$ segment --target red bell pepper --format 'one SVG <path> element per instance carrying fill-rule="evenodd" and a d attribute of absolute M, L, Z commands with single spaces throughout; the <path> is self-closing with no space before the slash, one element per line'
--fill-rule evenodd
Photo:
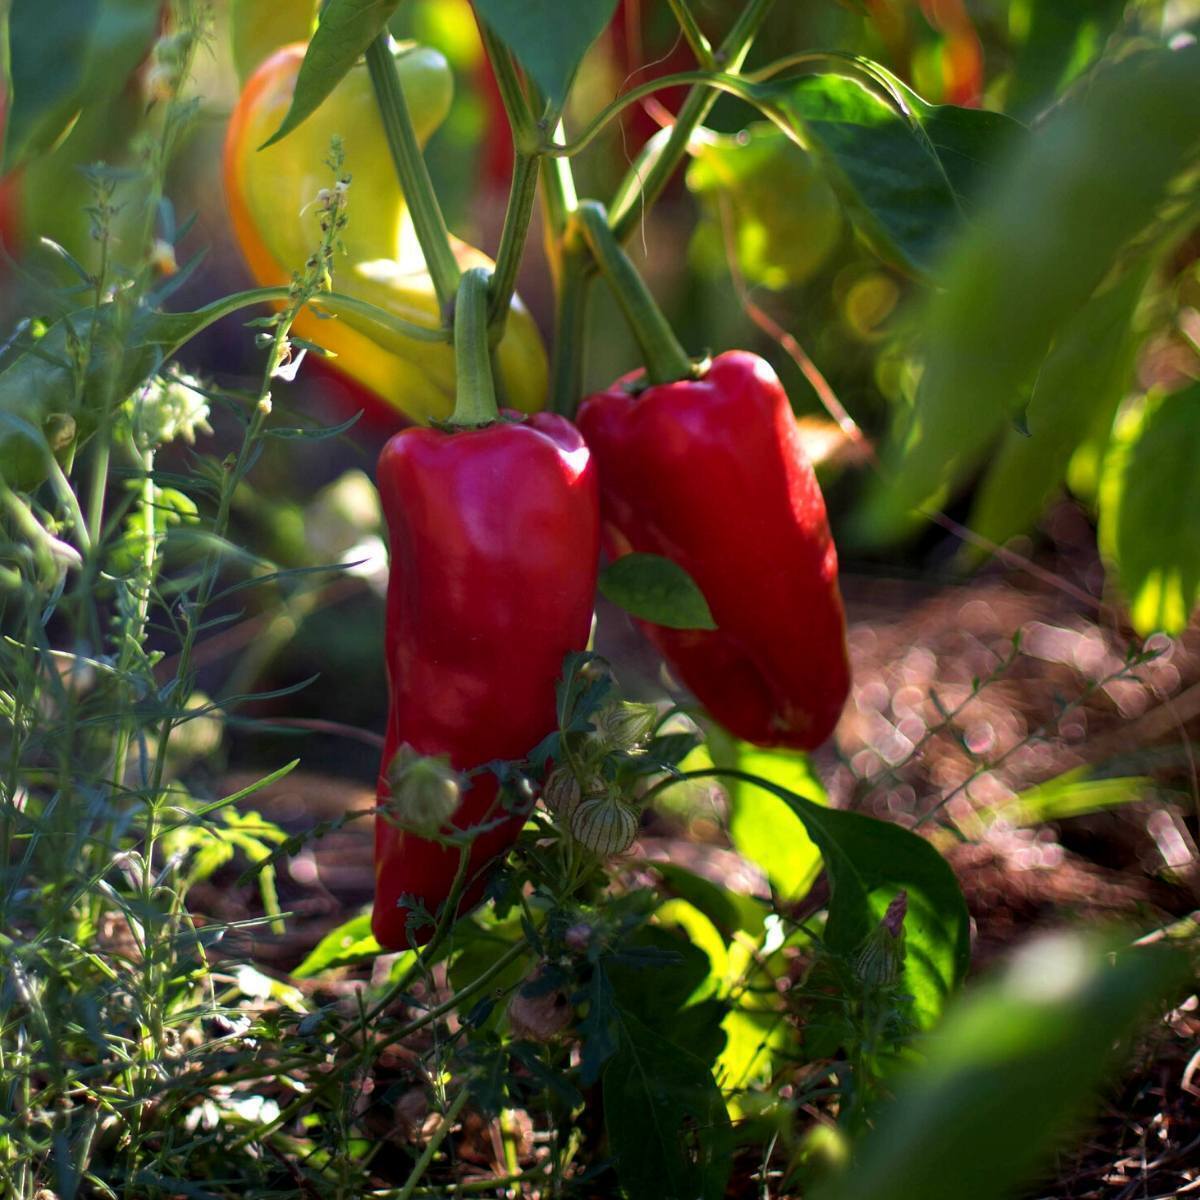
<path fill-rule="evenodd" d="M 596 459 L 601 483 L 603 534 L 608 554 L 653 553 L 672 559 L 691 575 L 708 601 L 717 630 L 681 630 L 643 623 L 643 627 L 685 684 L 721 724 L 738 737 L 760 745 L 812 749 L 828 737 L 838 720 L 850 682 L 836 555 L 819 486 L 802 446 L 785 392 L 770 365 L 752 353 L 733 351 L 717 356 L 703 377 L 634 389 L 637 373 L 583 402 L 577 421 Z"/>
<path fill-rule="evenodd" d="M 445 756 L 462 772 L 495 760 L 520 760 L 556 727 L 555 688 L 565 654 L 587 646 L 599 555 L 597 483 L 589 452 L 577 430 L 563 416 L 537 414 L 519 421 L 504 420 L 475 429 L 410 428 L 390 438 L 379 459 L 378 482 L 391 545 L 385 650 L 391 701 L 379 787 L 381 807 L 391 799 L 387 771 L 397 750 L 406 743 L 420 755 Z M 374 935 L 384 947 L 407 948 L 409 909 L 398 902 L 405 893 L 418 897 L 433 916 L 449 896 L 459 863 L 459 850 L 396 827 L 382 816 L 376 822 Z M 472 778 L 451 824 L 460 829 L 491 825 L 474 840 L 461 912 L 477 903 L 485 886 L 487 865 L 514 842 L 525 820 L 522 812 L 506 813 L 499 802 L 497 778 L 485 770 Z M 426 922 L 410 940 L 424 943 L 434 930 Z"/>

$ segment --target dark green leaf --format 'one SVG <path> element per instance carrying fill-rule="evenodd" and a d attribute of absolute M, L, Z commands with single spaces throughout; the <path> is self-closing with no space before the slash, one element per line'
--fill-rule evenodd
<path fill-rule="evenodd" d="M 268 146 L 284 137 L 319 107 L 377 36 L 382 33 L 400 0 L 330 0 L 322 12 L 299 72 L 290 108 L 281 126 L 263 146 Z"/>
<path fill-rule="evenodd" d="M 622 1015 L 621 1047 L 603 1072 L 605 1122 L 619 1180 L 631 1200 L 721 1200 L 731 1165 L 731 1131 L 725 1105 L 708 1067 L 691 1053 L 668 1042 L 627 1013 Z"/>
<path fill-rule="evenodd" d="M 771 97 L 795 126 L 802 140 L 821 158 L 852 219 L 880 255 L 899 268 L 921 276 L 932 276 L 947 238 L 961 228 L 963 218 L 1001 160 L 1020 139 L 1024 129 L 1010 118 L 982 110 L 930 105 L 880 68 L 873 68 L 896 99 L 892 102 L 855 79 L 826 73 L 771 88 Z"/>
<path fill-rule="evenodd" d="M 1200 386 L 1195 384 L 1170 395 L 1153 394 L 1119 422 L 1103 471 L 1100 492 L 1100 541 L 1105 557 L 1115 565 L 1122 589 L 1130 601 L 1132 626 L 1143 636 L 1158 630 L 1174 635 L 1182 632 L 1200 599 Z"/>
<path fill-rule="evenodd" d="M 131 72 L 146 53 L 157 31 L 160 5 L 158 0 L 12 0 L 9 12 L 9 79 L 13 100 L 7 118 L 1 175 L 51 147 L 67 132 L 83 108 L 104 103 L 124 87 Z"/>
<path fill-rule="evenodd" d="M 1149 947 L 1123 951 L 1113 961 L 1105 944 L 1066 934 L 1033 942 L 1018 954 L 1002 979 L 981 989 L 952 1013 L 928 1045 L 928 1058 L 898 1089 L 852 1155 L 853 1167 L 818 1191 L 814 1200 L 995 1200 L 1016 1195 L 1079 1118 L 1117 1058 L 1120 1039 L 1126 1039 L 1151 1004 L 1175 1002 L 1186 988 L 1188 961 L 1179 951 Z"/>
<path fill-rule="evenodd" d="M 849 534 L 859 544 L 881 544 L 915 529 L 921 510 L 938 507 L 981 458 L 1000 431 L 1023 409 L 1036 375 L 1054 339 L 1112 269 L 1119 252 L 1157 218 L 1175 177 L 1195 161 L 1200 137 L 1200 107 L 1195 104 L 1195 80 L 1200 74 L 1200 46 L 1141 52 L 1097 73 L 1046 119 L 1007 172 L 984 213 L 957 246 L 944 271 L 944 288 L 932 298 L 926 320 L 926 361 L 915 404 L 885 453 L 887 468 L 872 486 Z M 1186 220 L 1186 200 L 1177 200 L 1175 221 Z"/>
<path fill-rule="evenodd" d="M 902 983 L 914 999 L 914 1017 L 924 1029 L 932 1025 L 965 975 L 969 960 L 969 917 L 963 895 L 951 868 L 928 841 L 898 826 L 853 812 L 827 808 L 763 779 L 757 785 L 780 797 L 793 809 L 822 853 L 831 893 L 824 942 L 836 953 L 851 954 L 880 922 L 888 905 L 902 889 L 908 894 L 908 912 L 905 922 L 907 952 Z"/>
<path fill-rule="evenodd" d="M 623 556 L 607 566 L 600 574 L 599 590 L 608 599 L 640 619 L 671 628 L 686 629 L 715 629 L 716 625 L 706 600 L 696 583 L 682 567 L 670 560 L 654 554 L 631 553 Z"/>
<path fill-rule="evenodd" d="M 617 0 L 572 0 L 571 4 L 556 0 L 476 0 L 476 9 L 516 56 L 525 69 L 551 102 L 562 105 L 583 55 L 611 20 Z"/>

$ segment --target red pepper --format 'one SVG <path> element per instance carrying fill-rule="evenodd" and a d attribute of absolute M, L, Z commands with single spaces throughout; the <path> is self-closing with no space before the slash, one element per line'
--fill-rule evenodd
<path fill-rule="evenodd" d="M 610 556 L 651 552 L 674 560 L 691 575 L 707 599 L 718 630 L 680 630 L 645 624 L 646 631 L 685 684 L 721 724 L 738 737 L 760 745 L 812 749 L 833 731 L 850 687 L 844 616 L 837 578 L 837 559 L 819 486 L 802 445 L 787 397 L 771 366 L 752 353 L 733 351 L 717 356 L 703 377 L 632 390 L 635 374 L 583 402 L 577 421 L 596 459 L 601 482 L 604 543 Z"/>
<path fill-rule="evenodd" d="M 392 544 L 385 646 L 391 701 L 379 788 L 381 806 L 389 800 L 387 769 L 398 749 L 407 743 L 420 755 L 445 755 L 460 772 L 492 761 L 524 758 L 556 725 L 555 688 L 565 654 L 587 646 L 599 553 L 598 487 L 589 452 L 577 430 L 563 416 L 538 414 L 456 432 L 414 427 L 395 435 L 384 447 L 378 464 L 378 484 Z M 408 947 L 408 909 L 397 902 L 403 893 L 417 895 L 433 916 L 449 895 L 459 862 L 459 850 L 399 829 L 380 816 L 376 823 L 374 935 L 384 947 Z M 451 824 L 460 829 L 500 820 L 474 840 L 461 912 L 478 902 L 486 882 L 486 866 L 514 842 L 525 820 L 522 812 L 507 815 L 499 803 L 497 779 L 486 770 L 473 777 Z M 427 941 L 433 929 L 427 923 L 413 933 L 413 942 Z"/>

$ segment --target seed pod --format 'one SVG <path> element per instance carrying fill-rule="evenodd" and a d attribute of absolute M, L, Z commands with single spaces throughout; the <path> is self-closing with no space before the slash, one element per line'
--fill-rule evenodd
<path fill-rule="evenodd" d="M 598 716 L 596 724 L 600 735 L 612 749 L 624 751 L 632 749 L 650 738 L 659 719 L 658 709 L 654 705 L 619 701 L 605 707 Z"/>
<path fill-rule="evenodd" d="M 602 858 L 622 853 L 630 847 L 635 839 L 638 826 L 638 813 L 614 794 L 601 793 L 589 796 L 580 803 L 570 818 L 570 831 L 573 837 L 588 850 Z"/>
<path fill-rule="evenodd" d="M 424 833 L 434 833 L 449 820 L 457 810 L 460 802 L 462 789 L 460 776 L 454 771 L 446 757 L 419 756 L 409 745 L 403 745 L 393 758 L 386 774 L 391 796 L 386 806 L 388 818 L 398 827 Z"/>
<path fill-rule="evenodd" d="M 901 890 L 890 904 L 882 920 L 860 946 L 853 959 L 853 969 L 860 980 L 866 987 L 887 987 L 899 981 L 905 961 L 905 941 L 904 920 L 907 910 L 907 893 Z"/>
<path fill-rule="evenodd" d="M 578 781 L 572 770 L 567 767 L 557 767 L 547 779 L 543 788 L 542 797 L 547 808 L 565 824 L 569 825 L 571 817 L 582 798 L 582 791 Z"/>

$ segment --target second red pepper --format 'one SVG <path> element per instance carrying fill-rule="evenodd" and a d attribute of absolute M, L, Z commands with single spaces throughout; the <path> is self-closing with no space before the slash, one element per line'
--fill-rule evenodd
<path fill-rule="evenodd" d="M 844 616 L 838 585 L 837 559 L 819 486 L 800 441 L 788 398 L 770 365 L 753 354 L 734 350 L 716 357 L 704 377 L 632 390 L 635 375 L 582 402 L 578 423 L 596 458 L 601 480 L 605 545 L 612 557 L 632 552 L 654 553 L 675 561 L 691 575 L 707 599 L 718 630 L 681 630 L 647 624 L 643 627 L 688 688 L 733 735 L 759 745 L 812 749 L 832 733 L 850 688 Z"/>
<path fill-rule="evenodd" d="M 391 557 L 385 646 L 391 701 L 378 794 L 382 806 L 391 799 L 386 771 L 398 749 L 407 743 L 420 755 L 445 755 L 460 772 L 497 760 L 523 759 L 556 724 L 555 687 L 566 653 L 584 648 L 589 635 L 599 551 L 597 484 L 588 449 L 576 429 L 561 416 L 541 414 L 452 433 L 433 428 L 410 428 L 390 439 L 380 457 L 377 480 L 390 535 Z M 449 895 L 459 862 L 459 850 L 400 829 L 381 817 L 376 824 L 374 935 L 384 947 L 407 948 L 409 909 L 399 903 L 405 893 L 418 897 L 433 916 Z M 499 821 L 473 841 L 464 911 L 482 895 L 487 864 L 513 844 L 524 822 L 524 813 L 506 814 L 499 804 L 496 777 L 484 771 L 473 778 L 451 823 L 460 830 Z M 427 941 L 433 928 L 426 923 L 411 939 Z"/>

